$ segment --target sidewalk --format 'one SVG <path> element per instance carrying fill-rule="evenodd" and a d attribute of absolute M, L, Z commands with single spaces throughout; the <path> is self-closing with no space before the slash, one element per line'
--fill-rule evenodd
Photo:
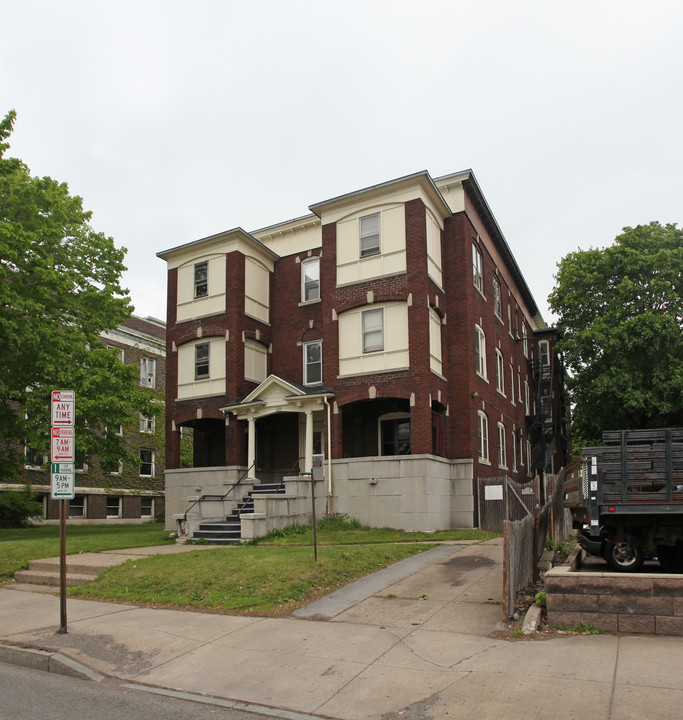
<path fill-rule="evenodd" d="M 278 718 L 300 718 L 312 715 L 350 720 L 386 720 L 520 718 L 615 720 L 647 717 L 656 709 L 657 719 L 679 718 L 683 699 L 683 645 L 680 638 L 606 635 L 511 641 L 495 637 L 502 619 L 502 541 L 496 540 L 484 544 L 443 546 L 397 564 L 310 605 L 287 618 L 251 618 L 149 608 L 68 599 L 68 634 L 59 635 L 59 596 L 15 590 L 9 585 L 0 590 L 0 642 L 58 651 L 57 661 L 66 656 L 100 673 L 140 685 L 225 700 L 224 704 L 271 713 Z"/>

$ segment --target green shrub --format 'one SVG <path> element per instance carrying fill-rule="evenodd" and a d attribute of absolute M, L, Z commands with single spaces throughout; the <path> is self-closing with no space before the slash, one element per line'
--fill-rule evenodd
<path fill-rule="evenodd" d="M 540 591 L 536 593 L 535 598 L 535 602 L 537 606 L 542 607 L 546 607 L 546 591 Z"/>
<path fill-rule="evenodd" d="M 23 527 L 29 524 L 29 519 L 34 518 L 41 517 L 43 512 L 43 507 L 30 486 L 26 485 L 23 491 L 10 491 L 0 493 L 0 528 L 16 528 Z"/>

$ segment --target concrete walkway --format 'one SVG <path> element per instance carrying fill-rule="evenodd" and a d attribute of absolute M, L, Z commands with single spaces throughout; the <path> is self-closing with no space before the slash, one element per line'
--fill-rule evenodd
<path fill-rule="evenodd" d="M 329 596 L 286 618 L 252 618 L 148 608 L 68 599 L 68 634 L 59 635 L 59 597 L 45 593 L 21 592 L 6 584 L 0 594 L 0 659 L 78 670 L 79 664 L 103 674 L 158 691 L 186 694 L 221 704 L 267 712 L 278 718 L 328 717 L 352 720 L 399 720 L 515 718 L 626 720 L 656 715 L 658 720 L 679 719 L 683 705 L 683 643 L 680 638 L 600 635 L 512 641 L 495 636 L 502 627 L 502 543 L 498 539 L 484 544 L 445 546 L 402 562 Z M 33 653 L 30 660 L 17 646 L 42 647 L 43 655 Z"/>

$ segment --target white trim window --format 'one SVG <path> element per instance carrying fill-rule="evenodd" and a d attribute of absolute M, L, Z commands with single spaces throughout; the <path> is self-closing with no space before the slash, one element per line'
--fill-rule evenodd
<path fill-rule="evenodd" d="M 368 353 L 382 351 L 384 350 L 384 312 L 382 307 L 362 312 L 362 341 L 363 353 Z"/>
<path fill-rule="evenodd" d="M 380 253 L 380 213 L 373 213 L 375 214 L 364 216 L 359 218 L 360 232 L 360 257 L 362 258 L 378 254 Z"/>
<path fill-rule="evenodd" d="M 304 343 L 303 349 L 304 367 L 304 385 L 313 385 L 322 383 L 322 340 L 315 341 Z"/>
<path fill-rule="evenodd" d="M 477 245 L 473 241 L 472 246 L 473 279 L 474 286 L 483 294 L 483 259 L 482 254 Z"/>
<path fill-rule="evenodd" d="M 25 444 L 24 449 L 25 460 L 24 463 L 24 468 L 29 469 L 40 470 L 48 461 L 48 457 Z"/>
<path fill-rule="evenodd" d="M 501 287 L 498 278 L 494 275 L 492 279 L 494 312 L 497 317 L 502 320 L 502 308 Z"/>
<path fill-rule="evenodd" d="M 141 497 L 140 518 L 147 517 L 154 517 L 154 498 L 150 497 Z"/>
<path fill-rule="evenodd" d="M 524 397 L 525 413 L 528 417 L 530 414 L 530 402 L 529 385 L 527 379 L 524 382 Z"/>
<path fill-rule="evenodd" d="M 87 518 L 87 507 L 86 496 L 82 495 L 75 495 L 75 497 L 68 500 L 68 518 Z"/>
<path fill-rule="evenodd" d="M 496 355 L 496 384 L 497 390 L 500 394 L 505 395 L 505 368 L 503 355 L 501 351 L 497 348 L 495 349 Z"/>
<path fill-rule="evenodd" d="M 478 413 L 478 457 L 480 461 L 489 462 L 488 436 L 488 419 L 485 413 L 481 409 Z"/>
<path fill-rule="evenodd" d="M 516 429 L 513 425 L 511 436 L 511 444 L 513 459 L 513 471 L 517 471 L 517 448 L 515 436 Z"/>
<path fill-rule="evenodd" d="M 199 343 L 195 345 L 195 380 L 204 380 L 210 378 L 210 343 L 206 342 L 207 343 Z"/>
<path fill-rule="evenodd" d="M 475 325 L 475 345 L 476 367 L 476 373 L 486 380 L 487 377 L 486 346 L 486 338 L 483 330 L 479 325 Z"/>
<path fill-rule="evenodd" d="M 301 298 L 302 302 L 312 302 L 320 299 L 320 257 L 312 257 L 301 262 Z"/>
<path fill-rule="evenodd" d="M 153 389 L 156 388 L 156 371 L 157 367 L 155 358 L 143 357 L 140 360 L 140 385 Z"/>
<path fill-rule="evenodd" d="M 194 264 L 194 299 L 201 298 L 208 296 L 208 260 Z"/>
<path fill-rule="evenodd" d="M 148 448 L 140 448 L 140 477 L 155 477 L 155 454 L 153 450 Z"/>
<path fill-rule="evenodd" d="M 523 320 L 522 325 L 522 329 L 523 351 L 524 357 L 527 358 L 529 357 L 528 352 L 529 348 L 528 347 L 528 340 L 526 324 Z"/>
<path fill-rule="evenodd" d="M 505 427 L 503 423 L 499 422 L 497 423 L 498 435 L 498 464 L 500 468 L 507 468 L 506 449 L 506 442 Z"/>
<path fill-rule="evenodd" d="M 510 364 L 510 399 L 512 404 L 515 405 L 514 378 L 514 368 L 512 364 Z"/>
<path fill-rule="evenodd" d="M 121 497 L 108 496 L 106 499 L 106 518 L 121 518 Z"/>
<path fill-rule="evenodd" d="M 539 353 L 539 362 L 541 366 L 546 366 L 550 365 L 550 358 L 549 341 L 542 341 L 538 343 Z"/>
<path fill-rule="evenodd" d="M 154 416 L 150 417 L 145 416 L 142 414 L 140 414 L 140 432 L 142 433 L 155 434 L 155 422 L 156 418 Z"/>

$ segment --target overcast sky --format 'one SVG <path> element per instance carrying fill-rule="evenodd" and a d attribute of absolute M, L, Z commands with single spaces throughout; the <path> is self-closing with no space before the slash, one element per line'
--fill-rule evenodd
<path fill-rule="evenodd" d="M 546 304 L 557 262 L 571 250 L 608 245 L 625 225 L 683 221 L 683 4 L 679 0 L 497 1 L 438 1 L 187 0 L 69 0 L 5 2 L 0 13 L 3 29 L 0 45 L 0 116 L 14 107 L 18 115 L 9 153 L 24 160 L 34 175 L 48 175 L 67 184 L 93 214 L 92 225 L 128 249 L 125 279 L 138 315 L 165 318 L 166 268 L 156 252 L 238 226 L 252 230 L 306 214 L 313 203 L 425 169 L 434 177 L 471 168 L 548 323 L 553 321 Z"/>

